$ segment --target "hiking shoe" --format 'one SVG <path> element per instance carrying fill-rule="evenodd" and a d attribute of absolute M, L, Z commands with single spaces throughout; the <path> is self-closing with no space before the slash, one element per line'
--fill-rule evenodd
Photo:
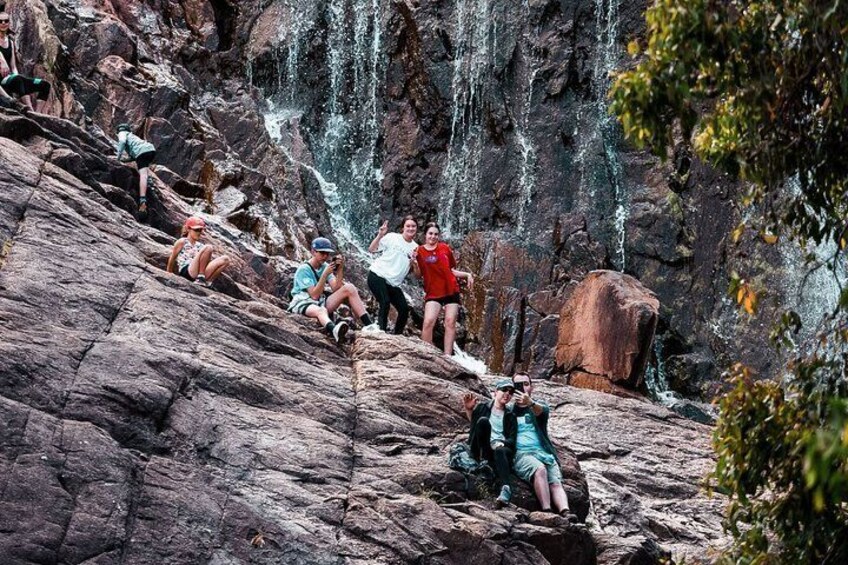
<path fill-rule="evenodd" d="M 138 208 L 138 217 L 140 222 L 146 222 L 148 218 L 148 207 L 146 202 L 140 202 Z"/>
<path fill-rule="evenodd" d="M 377 323 L 372 323 L 372 324 L 362 327 L 361 330 L 364 333 L 376 333 L 383 332 Z"/>
<path fill-rule="evenodd" d="M 336 343 L 341 344 L 344 340 L 349 328 L 348 324 L 345 322 L 340 322 L 333 327 L 332 334 L 334 339 Z"/>
<path fill-rule="evenodd" d="M 503 485 L 501 489 L 500 493 L 496 501 L 496 505 L 499 509 L 509 504 L 511 497 L 511 488 L 507 485 Z"/>
<path fill-rule="evenodd" d="M 559 515 L 571 524 L 579 523 L 579 519 L 577 515 L 573 513 L 567 508 L 560 511 Z"/>
<path fill-rule="evenodd" d="M 195 278 L 193 282 L 198 285 L 204 286 L 208 286 L 208 283 L 204 275 L 200 274 Z"/>

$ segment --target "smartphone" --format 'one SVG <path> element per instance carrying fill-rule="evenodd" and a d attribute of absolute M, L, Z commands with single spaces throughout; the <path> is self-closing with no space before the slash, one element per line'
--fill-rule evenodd
<path fill-rule="evenodd" d="M 516 382 L 518 383 L 513 383 L 516 391 L 517 392 L 525 393 L 524 387 L 525 383 L 523 382 Z"/>

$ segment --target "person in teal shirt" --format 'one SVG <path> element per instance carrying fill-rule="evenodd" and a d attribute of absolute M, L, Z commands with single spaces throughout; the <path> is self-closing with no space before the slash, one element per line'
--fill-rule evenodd
<path fill-rule="evenodd" d="M 532 399 L 533 386 L 529 375 L 518 374 L 513 377 L 513 383 L 516 387 L 514 411 L 518 427 L 514 465 L 515 474 L 532 485 L 543 511 L 549 512 L 553 509 L 571 521 L 576 521 L 577 517 L 570 512 L 568 500 L 562 484 L 562 476 L 558 455 L 548 435 L 547 426 L 551 409 L 545 404 Z"/>

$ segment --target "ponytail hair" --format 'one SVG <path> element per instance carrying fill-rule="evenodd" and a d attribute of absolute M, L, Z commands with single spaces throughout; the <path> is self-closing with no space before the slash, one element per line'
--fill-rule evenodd
<path fill-rule="evenodd" d="M 424 228 L 424 230 L 425 234 L 429 229 L 435 227 L 441 234 L 441 229 L 439 225 L 435 222 L 430 221 L 426 224 Z"/>

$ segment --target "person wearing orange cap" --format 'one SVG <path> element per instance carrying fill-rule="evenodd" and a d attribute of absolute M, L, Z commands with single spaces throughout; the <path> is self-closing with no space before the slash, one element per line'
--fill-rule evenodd
<path fill-rule="evenodd" d="M 212 247 L 202 242 L 201 239 L 206 227 L 205 221 L 201 217 L 193 216 L 187 219 L 182 229 L 182 237 L 176 241 L 173 248 L 167 264 L 167 271 L 178 274 L 198 284 L 206 285 L 214 281 L 229 264 L 231 260 L 225 255 L 212 260 Z"/>

